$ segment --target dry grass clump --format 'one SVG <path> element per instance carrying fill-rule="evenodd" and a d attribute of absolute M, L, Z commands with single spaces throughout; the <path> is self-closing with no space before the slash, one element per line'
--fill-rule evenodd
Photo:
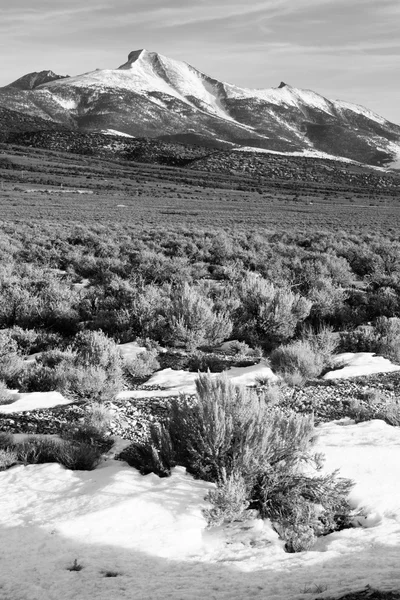
<path fill-rule="evenodd" d="M 10 449 L 6 448 L 5 449 L 1 448 L 0 449 L 0 471 L 6 470 L 7 469 L 14 465 L 18 462 L 18 456 L 16 452 Z"/>
<path fill-rule="evenodd" d="M 13 435 L 1 433 L 0 436 L 0 451 L 2 459 L 2 468 L 8 468 L 16 463 L 29 464 L 58 463 L 72 470 L 93 470 L 100 463 L 102 452 L 99 446 L 86 443 L 78 442 L 74 440 L 64 440 L 46 436 L 29 436 L 25 439 L 21 441 L 15 441 Z"/>

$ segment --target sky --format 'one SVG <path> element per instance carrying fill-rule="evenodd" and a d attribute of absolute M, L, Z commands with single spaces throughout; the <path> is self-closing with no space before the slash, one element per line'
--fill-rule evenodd
<path fill-rule="evenodd" d="M 59 74 L 75 75 L 99 68 L 116 68 L 125 62 L 129 51 L 144 48 L 188 63 L 217 79 L 243 87 L 260 88 L 277 87 L 282 80 L 295 87 L 311 89 L 331 99 L 339 99 L 364 105 L 386 118 L 400 125 L 400 86 L 398 76 L 400 61 L 400 0 L 256 0 L 252 2 L 235 0 L 71 0 L 14 0 L 0 10 L 0 85 L 5 85 L 29 72 L 51 69 Z"/>

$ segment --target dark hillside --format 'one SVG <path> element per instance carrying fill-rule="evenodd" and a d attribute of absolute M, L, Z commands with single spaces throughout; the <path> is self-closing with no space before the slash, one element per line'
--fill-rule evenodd
<path fill-rule="evenodd" d="M 58 131 L 62 132 L 67 130 L 64 126 L 58 123 L 35 116 L 12 110 L 4 107 L 0 107 L 0 142 L 6 141 L 11 135 L 19 135 L 26 132 L 35 132 L 39 131 L 43 132 L 50 131 Z"/>

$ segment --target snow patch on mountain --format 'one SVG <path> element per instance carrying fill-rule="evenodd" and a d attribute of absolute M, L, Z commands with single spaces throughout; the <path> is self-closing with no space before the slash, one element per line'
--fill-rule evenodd
<path fill-rule="evenodd" d="M 276 151 L 267 149 L 257 148 L 250 146 L 238 146 L 232 150 L 239 152 L 247 152 L 267 154 L 272 154 L 285 156 L 304 157 L 325 159 L 353 164 L 362 164 L 358 162 L 347 158 L 329 154 L 322 151 L 317 150 L 313 149 L 305 149 L 301 151 L 288 152 Z M 381 168 L 378 169 L 382 170 Z"/>
<path fill-rule="evenodd" d="M 282 105 L 291 106 L 297 108 L 301 108 L 305 105 L 307 105 L 327 113 L 333 116 L 332 107 L 332 103 L 320 95 L 310 90 L 306 90 L 295 88 L 285 84 L 283 87 L 264 89 L 241 88 L 228 84 L 224 84 L 228 97 L 240 99 L 255 98 L 268 102 L 275 105 Z"/>
<path fill-rule="evenodd" d="M 380 148 L 381 150 L 389 153 L 392 154 L 392 160 L 388 165 L 389 168 L 394 169 L 400 169 L 400 144 L 398 143 L 392 142 L 388 142 L 385 146 L 384 148 Z"/>
<path fill-rule="evenodd" d="M 385 119 L 372 111 L 360 105 L 338 100 L 334 100 L 334 106 L 340 109 L 345 109 L 353 112 L 375 121 L 383 125 L 388 123 Z"/>
<path fill-rule="evenodd" d="M 63 98 L 59 96 L 54 96 L 54 97 L 58 104 L 60 104 L 64 109 L 69 110 L 76 110 L 78 103 L 73 99 L 69 99 Z"/>
<path fill-rule="evenodd" d="M 391 168 L 396 169 L 400 169 L 400 152 L 399 152 L 395 159 L 390 165 Z"/>
<path fill-rule="evenodd" d="M 159 54 L 143 51 L 130 53 L 128 62 L 114 70 L 98 70 L 64 80 L 50 83 L 45 86 L 55 94 L 65 87 L 96 88 L 100 90 L 108 88 L 128 90 L 137 93 L 145 93 L 150 101 L 160 105 L 165 106 L 160 98 L 151 95 L 157 93 L 175 98 L 195 109 L 199 109 L 198 101 L 200 101 L 200 110 L 205 110 L 223 119 L 233 120 L 224 108 L 216 86 L 203 74 L 184 62 L 172 60 Z"/>
<path fill-rule="evenodd" d="M 193 106 L 193 99 L 197 99 L 204 103 L 211 112 L 224 119 L 233 120 L 223 106 L 217 88 L 208 77 L 185 62 L 170 59 L 164 56 L 145 50 L 130 53 L 128 62 L 121 66 L 119 70 L 127 70 L 135 77 L 145 77 L 149 89 L 157 90 L 162 88 L 167 93 L 176 97 Z"/>
<path fill-rule="evenodd" d="M 135 137 L 131 135 L 117 130 L 111 129 L 104 129 L 106 130 L 101 130 L 100 133 L 108 135 L 118 136 L 130 138 L 134 138 Z"/>

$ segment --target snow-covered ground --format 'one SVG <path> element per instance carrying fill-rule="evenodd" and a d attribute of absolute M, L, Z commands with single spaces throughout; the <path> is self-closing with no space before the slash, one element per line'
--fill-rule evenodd
<path fill-rule="evenodd" d="M 345 379 L 353 377 L 365 376 L 373 374 L 400 371 L 400 365 L 393 364 L 391 361 L 381 356 L 377 356 L 373 353 L 369 352 L 351 353 L 349 352 L 336 355 L 333 361 L 334 365 L 341 368 L 326 373 L 323 378 L 328 380 L 333 379 Z"/>
<path fill-rule="evenodd" d="M 146 347 L 139 345 L 136 341 L 122 344 L 118 344 L 119 351 L 124 360 L 133 360 L 140 354 L 146 352 Z"/>
<path fill-rule="evenodd" d="M 19 393 L 13 390 L 10 396 L 12 403 L 8 404 L 0 405 L 0 413 L 7 414 L 29 411 L 37 409 L 43 409 L 50 408 L 61 405 L 71 404 L 74 401 L 63 397 L 60 393 L 55 391 L 49 392 L 45 392 Z"/>
<path fill-rule="evenodd" d="M 170 478 L 160 479 L 154 475 L 143 476 L 125 464 L 109 459 L 93 472 L 71 472 L 56 464 L 47 465 L 17 466 L 0 474 L 0 528 L 2 535 L 0 550 L 0 599 L 5 600 L 116 600 L 123 599 L 158 600 L 192 600 L 196 599 L 241 600 L 249 598 L 279 600 L 336 597 L 369 585 L 385 590 L 400 589 L 399 547 L 400 541 L 400 430 L 378 421 L 355 425 L 346 421 L 321 425 L 318 449 L 326 453 L 326 470 L 340 467 L 342 475 L 353 478 L 357 484 L 350 498 L 354 506 L 365 507 L 369 516 L 365 527 L 338 532 L 319 539 L 314 550 L 298 554 L 287 554 L 268 521 L 254 520 L 242 526 L 206 530 L 201 508 L 205 506 L 204 496 L 212 485 L 194 479 L 178 466 Z M 69 571 L 75 560 L 83 568 L 79 571 Z"/>
<path fill-rule="evenodd" d="M 157 372 L 146 382 L 145 386 L 151 387 L 156 386 L 162 388 L 162 390 L 146 390 L 124 391 L 119 393 L 117 399 L 130 398 L 139 398 L 156 396 L 161 397 L 175 396 L 181 393 L 188 394 L 194 394 L 196 390 L 195 382 L 198 377 L 198 373 L 181 370 L 175 370 L 168 368 Z M 275 382 L 278 378 L 267 365 L 264 360 L 258 364 L 247 367 L 233 367 L 225 372 L 229 380 L 236 385 L 254 386 L 259 384 L 259 379 L 267 379 Z M 210 375 L 216 379 L 221 376 L 221 373 L 214 373 Z"/>

